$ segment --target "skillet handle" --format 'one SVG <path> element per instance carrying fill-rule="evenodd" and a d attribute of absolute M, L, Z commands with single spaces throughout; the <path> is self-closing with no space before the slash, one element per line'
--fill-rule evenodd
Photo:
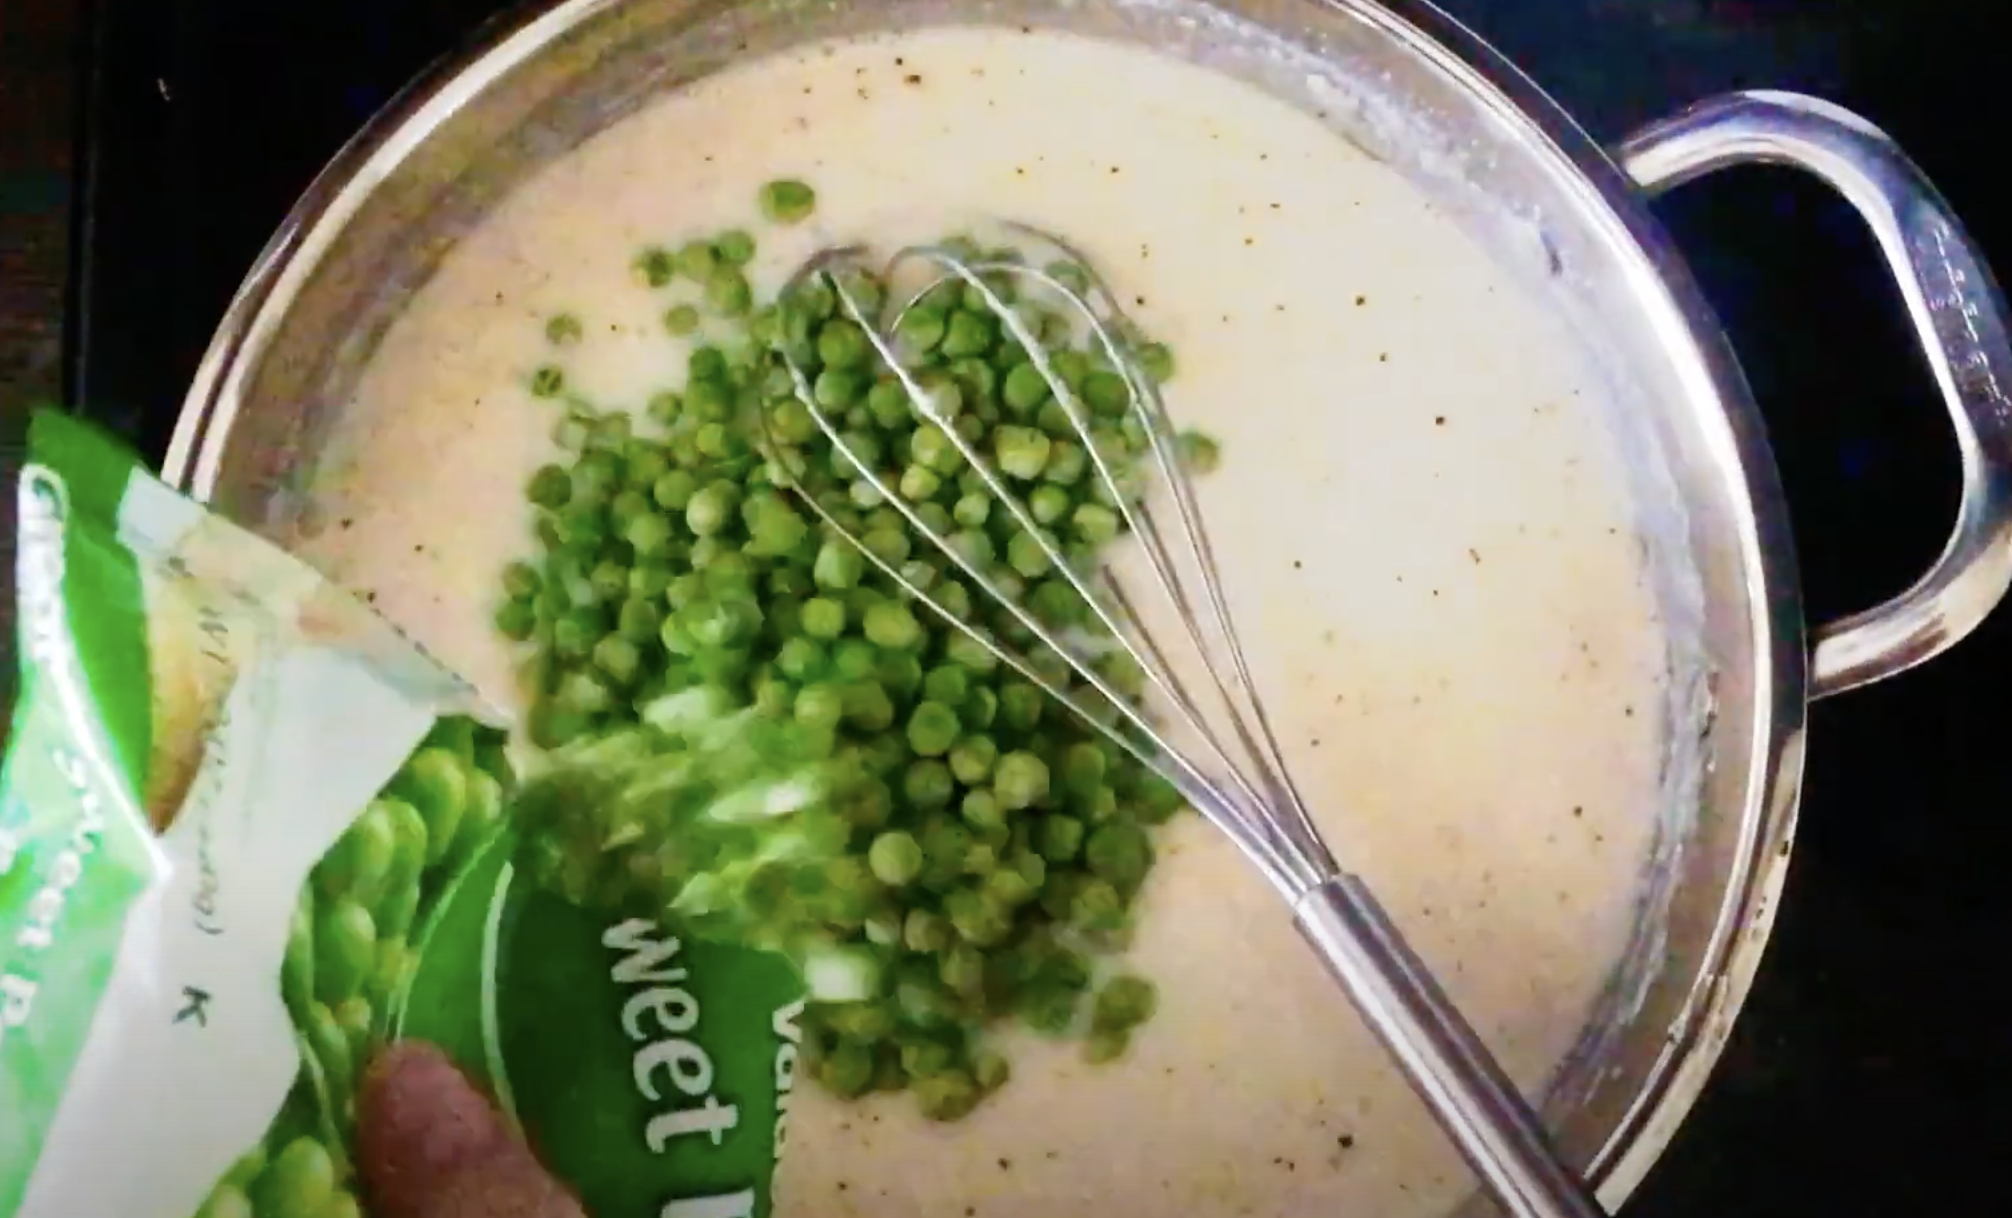
<path fill-rule="evenodd" d="M 1873 233 L 1895 278 L 1953 424 L 1961 463 L 1962 491 L 1956 522 L 1940 557 L 1912 587 L 1883 604 L 1815 629 L 1809 695 L 1820 698 L 1884 679 L 1928 660 L 1968 635 L 2002 599 L 2012 581 L 2012 358 L 2005 301 L 1981 255 L 1931 183 L 1887 136 L 1864 119 L 1835 105 L 1791 92 L 1753 91 L 1715 96 L 1631 135 L 1617 149 L 1618 160 L 1646 193 L 1655 194 L 1724 167 L 1760 163 L 1794 166 L 1823 180 L 1856 208 Z"/>

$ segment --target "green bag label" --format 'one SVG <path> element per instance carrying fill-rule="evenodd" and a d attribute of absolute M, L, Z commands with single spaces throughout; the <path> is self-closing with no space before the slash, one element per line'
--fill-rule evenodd
<path fill-rule="evenodd" d="M 523 830 L 513 826 L 506 739 L 472 689 L 304 564 L 170 491 L 115 444 L 71 418 L 40 415 L 32 434 L 34 458 L 19 484 L 21 678 L 0 790 L 0 1218 L 220 1218 L 253 1214 L 368 1218 L 354 1159 L 357 1084 L 371 1054 L 396 1036 L 431 1038 L 488 1087 L 548 1165 L 601 1218 L 760 1218 L 765 1215 L 796 1058 L 801 982 L 782 959 L 690 939 L 653 920 L 588 910 L 525 878 Z"/>
<path fill-rule="evenodd" d="M 400 1034 L 439 1044 L 498 1098 L 549 1167 L 574 1188 L 595 1218 L 754 1218 L 771 1212 L 770 1187 L 798 1053 L 802 982 L 782 958 L 691 938 L 652 917 L 612 915 L 579 907 L 529 881 L 504 848 L 469 873 L 425 946 L 402 1018 Z"/>
<path fill-rule="evenodd" d="M 115 597 L 129 585 L 111 553 L 87 552 L 73 561 L 70 491 L 63 478 L 48 467 L 32 463 L 21 474 L 18 497 L 18 644 L 23 670 L 4 766 L 0 766 L 0 1113 L 0 1212 L 13 1212 L 27 1187 L 26 1165 L 36 1161 L 90 1031 L 93 1011 L 108 985 L 129 905 L 155 873 L 129 767 L 145 745 L 128 737 L 121 749 L 100 714 L 79 651 L 70 605 Z M 132 679 L 145 700 L 144 667 Z"/>

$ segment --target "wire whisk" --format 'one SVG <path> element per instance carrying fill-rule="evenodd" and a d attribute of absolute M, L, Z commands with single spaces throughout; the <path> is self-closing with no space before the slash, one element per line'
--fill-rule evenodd
<path fill-rule="evenodd" d="M 823 407 L 802 364 L 783 349 L 795 396 L 856 475 L 1017 625 L 1017 648 L 941 602 L 806 493 L 799 495 L 820 518 L 901 588 L 1165 779 L 1244 853 L 1293 910 L 1296 924 L 1499 1203 L 1517 1218 L 1586 1218 L 1603 1212 L 1574 1174 L 1560 1163 L 1538 1120 L 1359 880 L 1339 868 L 1293 782 L 1237 632 L 1211 543 L 1159 387 L 1144 365 L 1131 320 L 1086 258 L 1059 237 L 1004 221 L 1011 257 L 944 244 L 905 247 L 877 268 L 863 246 L 832 248 L 816 254 L 794 274 L 783 296 L 818 283 L 834 294 L 836 312 L 856 324 L 921 419 L 935 425 L 1044 557 L 1047 570 L 1068 583 L 1103 633 L 1093 636 L 1045 623 L 1014 585 L 929 520 L 851 441 Z M 903 348 L 902 322 L 945 284 L 958 287 L 968 308 L 981 301 L 1039 375 L 1081 442 L 1100 501 L 1121 519 L 1145 571 L 1129 583 L 1104 564 L 1086 565 L 1037 520 L 994 456 L 962 434 Z M 1142 436 L 1151 476 L 1143 487 L 1093 436 L 1094 413 L 1052 360 L 1028 301 L 1036 301 L 1086 340 L 1124 387 L 1123 415 Z M 1136 665 L 1152 695 L 1150 709 L 1135 705 L 1096 662 L 1104 649 L 1118 649 Z M 1051 654 L 1089 689 L 1051 678 Z M 1154 603 L 1173 625 L 1156 632 L 1146 624 Z"/>

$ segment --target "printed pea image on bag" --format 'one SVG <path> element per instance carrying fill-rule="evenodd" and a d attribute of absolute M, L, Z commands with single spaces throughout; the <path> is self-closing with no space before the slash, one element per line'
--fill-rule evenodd
<path fill-rule="evenodd" d="M 69 416 L 38 415 L 17 492 L 20 677 L 0 791 L 0 1218 L 375 1218 L 402 1209 L 398 1197 L 370 1196 L 359 1161 L 359 1085 L 386 1044 L 416 1039 L 439 1047 L 594 1218 L 753 1218 L 766 1212 L 798 1039 L 803 982 L 786 956 L 691 938 L 649 886 L 649 868 L 688 809 L 749 802 L 777 811 L 776 758 L 701 738 L 720 714 L 695 704 L 600 754 L 556 758 L 520 788 L 502 716 L 369 609 L 278 548 L 169 490 L 117 445 Z M 584 831 L 613 817 L 651 834 L 647 849 Z M 643 759 L 653 780 L 646 799 L 633 780 Z"/>

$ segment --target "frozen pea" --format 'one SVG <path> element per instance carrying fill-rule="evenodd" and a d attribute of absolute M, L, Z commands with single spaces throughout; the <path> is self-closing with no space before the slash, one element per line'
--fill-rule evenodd
<path fill-rule="evenodd" d="M 362 1210 L 354 1195 L 343 1189 L 337 1189 L 322 1206 L 314 1218 L 362 1218 Z"/>
<path fill-rule="evenodd" d="M 1125 1030 L 1106 1030 L 1092 1033 L 1084 1043 L 1083 1053 L 1085 1060 L 1091 1064 L 1104 1064 L 1114 1061 L 1124 1055 L 1129 1046 L 1130 1032 Z"/>
<path fill-rule="evenodd" d="M 372 972 L 367 988 L 369 1000 L 376 1011 L 389 1012 L 401 994 L 412 967 L 411 955 L 403 938 L 388 935 L 377 942 Z"/>
<path fill-rule="evenodd" d="M 981 1050 L 973 1057 L 972 1070 L 974 1081 L 984 1091 L 993 1091 L 1004 1085 L 1010 1076 L 1010 1064 L 1004 1056 L 993 1050 Z"/>
<path fill-rule="evenodd" d="M 306 1019 L 302 1022 L 301 1030 L 309 1049 L 320 1066 L 325 1080 L 337 1096 L 346 1096 L 352 1091 L 354 1083 L 354 1060 L 348 1036 L 329 1006 L 321 1002 L 311 1003 Z"/>
<path fill-rule="evenodd" d="M 390 872 L 390 881 L 393 885 L 414 883 L 423 869 L 428 854 L 429 836 L 425 820 L 411 804 L 401 799 L 381 798 L 374 802 L 382 808 L 393 831 L 394 851 Z"/>
<path fill-rule="evenodd" d="M 372 1047 L 374 1015 L 373 1008 L 367 999 L 360 995 L 346 1000 L 334 1009 L 333 1016 L 342 1030 L 350 1048 L 352 1064 L 359 1066 L 367 1061 Z"/>
<path fill-rule="evenodd" d="M 474 764 L 480 769 L 507 784 L 514 778 L 514 770 L 509 759 L 507 737 L 499 734 L 478 736 L 473 749 Z"/>
<path fill-rule="evenodd" d="M 409 931 L 415 920 L 422 893 L 415 879 L 392 890 L 374 910 L 373 915 L 380 937 L 401 937 Z"/>
<path fill-rule="evenodd" d="M 241 1190 L 248 1188 L 266 1167 L 270 1157 L 262 1141 L 242 1155 L 223 1177 L 223 1183 Z"/>
<path fill-rule="evenodd" d="M 306 886 L 296 904 L 289 929 L 282 969 L 282 995 L 289 1003 L 296 1004 L 307 1001 L 315 992 L 315 948 L 314 899 L 312 886 Z"/>
<path fill-rule="evenodd" d="M 218 1185 L 197 1212 L 194 1218 L 259 1218 L 249 1198 L 241 1188 L 227 1181 Z"/>
<path fill-rule="evenodd" d="M 475 771 L 468 776 L 467 797 L 453 853 L 465 859 L 486 843 L 502 819 L 503 793 L 501 782 L 487 772 Z"/>
<path fill-rule="evenodd" d="M 428 733 L 423 744 L 446 748 L 465 761 L 473 760 L 477 724 L 466 716 L 452 715 L 438 719 Z M 517 564 L 505 574 L 506 587 L 511 588 L 511 596 L 524 595 L 526 590 L 526 575 L 535 576 L 535 572 L 521 564 Z M 535 585 L 528 588 L 528 592 L 535 593 Z"/>
<path fill-rule="evenodd" d="M 914 1079 L 911 1087 L 926 1118 L 935 1121 L 954 1121 L 968 1114 L 975 1106 L 980 1096 L 978 1087 L 969 1075 L 960 1070 L 946 1070 Z"/>
<path fill-rule="evenodd" d="M 420 813 L 428 832 L 426 860 L 429 865 L 441 862 L 452 843 L 467 800 L 467 771 L 452 753 L 439 748 L 424 748 L 415 753 L 395 781 L 395 791 Z"/>
<path fill-rule="evenodd" d="M 289 1143 L 257 1181 L 251 1193 L 259 1218 L 305 1218 L 316 1214 L 336 1191 L 336 1167 L 326 1148 L 314 1138 L 302 1135 Z"/>
<path fill-rule="evenodd" d="M 358 993 L 375 965 L 377 938 L 375 922 L 369 911 L 357 902 L 345 899 L 334 902 L 317 917 L 315 934 L 316 996 L 324 1002 L 334 1004 Z"/>
<path fill-rule="evenodd" d="M 396 851 L 396 832 L 382 803 L 372 802 L 316 866 L 315 876 L 321 892 L 330 897 L 349 895 L 366 902 L 375 899 L 393 864 Z"/>

